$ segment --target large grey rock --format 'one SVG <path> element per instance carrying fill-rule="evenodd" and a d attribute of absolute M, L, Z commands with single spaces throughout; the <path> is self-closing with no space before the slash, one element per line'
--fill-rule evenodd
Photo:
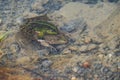
<path fill-rule="evenodd" d="M 115 9 L 115 10 L 107 19 L 100 24 L 94 28 L 95 35 L 96 33 L 99 37 L 100 38 L 105 41 L 108 42 L 118 36 L 119 36 L 120 32 L 120 27 L 119 29 L 120 23 L 119 24 L 120 18 L 120 8 L 119 5 L 117 9 Z"/>
<path fill-rule="evenodd" d="M 83 31 L 86 27 L 87 25 L 83 18 L 79 18 L 81 19 L 72 20 L 69 22 L 65 24 L 64 25 L 64 26 L 60 28 L 62 31 L 68 32 L 72 32 L 76 30 L 78 30 Z"/>

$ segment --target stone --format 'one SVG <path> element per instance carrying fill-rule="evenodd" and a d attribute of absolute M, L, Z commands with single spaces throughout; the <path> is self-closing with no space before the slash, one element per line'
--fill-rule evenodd
<path fill-rule="evenodd" d="M 19 25 L 22 25 L 23 23 L 24 18 L 23 17 L 19 17 L 16 19 L 16 23 Z"/>
<path fill-rule="evenodd" d="M 94 80 L 100 80 L 98 79 L 99 77 L 96 73 L 94 76 Z"/>
<path fill-rule="evenodd" d="M 79 66 L 75 66 L 71 69 L 75 72 L 79 72 L 78 71 L 80 67 Z"/>
<path fill-rule="evenodd" d="M 109 41 L 107 45 L 108 45 L 111 50 L 113 50 L 117 47 L 118 43 L 118 41 L 114 39 L 110 40 L 112 41 Z"/>
<path fill-rule="evenodd" d="M 101 71 L 103 74 L 106 74 L 111 70 L 107 67 L 103 67 L 102 66 Z"/>
<path fill-rule="evenodd" d="M 103 54 L 99 54 L 98 57 L 100 60 L 103 60 L 104 56 Z"/>
<path fill-rule="evenodd" d="M 120 63 L 115 63 L 111 64 L 111 68 L 110 66 L 111 71 L 116 72 L 118 71 L 118 64 Z"/>
<path fill-rule="evenodd" d="M 114 56 L 120 56 L 120 51 L 116 51 L 114 54 L 116 55 Z"/>
<path fill-rule="evenodd" d="M 86 69 L 82 67 L 80 67 L 79 71 L 77 73 L 81 75 L 79 76 L 84 76 L 85 74 Z"/>
<path fill-rule="evenodd" d="M 120 32 L 120 27 L 119 29 L 120 23 L 119 24 L 120 18 L 120 12 L 119 14 L 120 8 L 118 7 L 117 6 L 109 17 L 110 18 L 105 20 L 104 22 L 104 20 L 99 24 L 101 25 L 99 25 L 94 28 L 94 32 L 102 39 L 104 40 L 102 41 L 106 41 L 111 49 L 114 49 L 116 45 L 116 41 L 118 37 L 118 35 Z M 104 27 L 105 26 L 107 27 Z"/>
<path fill-rule="evenodd" d="M 96 44 L 89 44 L 88 46 L 88 50 L 92 50 L 98 47 L 97 46 Z"/>
<path fill-rule="evenodd" d="M 48 50 L 44 49 L 42 50 L 37 50 L 38 55 L 41 56 L 45 56 L 49 55 L 49 54 Z"/>
<path fill-rule="evenodd" d="M 77 51 L 78 49 L 78 47 L 76 46 L 71 46 L 68 48 L 72 51 Z"/>
<path fill-rule="evenodd" d="M 40 40 L 36 40 L 41 43 L 41 45 L 46 47 L 50 47 L 49 43 L 48 43 L 44 40 L 38 39 Z"/>
<path fill-rule="evenodd" d="M 95 44 L 89 44 L 87 45 L 81 45 L 79 49 L 79 51 L 83 52 L 92 50 L 97 48 L 97 45 Z"/>
<path fill-rule="evenodd" d="M 60 30 L 67 32 L 70 32 L 68 33 L 73 32 L 77 30 L 78 30 L 78 27 L 80 32 L 82 32 L 84 29 L 85 31 L 86 25 L 87 27 L 86 23 L 83 18 L 79 18 L 79 19 L 72 20 L 65 24 L 63 25 L 65 26 L 60 27 Z"/>
<path fill-rule="evenodd" d="M 78 79 L 74 76 L 72 76 L 71 80 L 76 80 Z"/>
<path fill-rule="evenodd" d="M 86 61 L 82 63 L 84 64 L 82 66 L 85 68 L 90 68 L 91 65 L 90 62 Z"/>
<path fill-rule="evenodd" d="M 62 6 L 62 2 L 64 1 L 56 0 L 48 0 L 48 2 L 47 3 L 43 5 L 44 9 L 48 12 L 52 12 L 56 10 L 59 10 Z"/>
<path fill-rule="evenodd" d="M 91 7 L 87 4 L 80 3 L 76 2 L 70 2 L 68 3 L 63 7 L 59 10 L 59 14 L 60 14 L 65 17 L 68 21 L 70 20 L 74 20 L 74 19 L 83 17 L 85 21 L 86 21 L 89 26 L 94 27 L 101 23 L 102 21 L 108 18 L 111 13 L 115 10 L 116 6 L 112 4 L 102 3 L 104 4 L 103 8 L 97 8 L 97 6 L 92 7 L 94 8 L 89 8 Z M 102 15 L 102 19 L 101 16 L 98 15 Z M 85 0 L 81 0 L 83 1 Z"/>
<path fill-rule="evenodd" d="M 64 73 L 69 74 L 71 74 L 73 72 L 71 68 L 67 67 L 64 71 Z"/>
<path fill-rule="evenodd" d="M 31 60 L 30 57 L 26 56 L 22 57 L 21 57 L 16 60 L 16 63 L 19 64 L 29 64 Z"/>
<path fill-rule="evenodd" d="M 88 44 L 89 43 L 90 43 L 92 39 L 89 37 L 85 37 L 84 42 Z"/>
<path fill-rule="evenodd" d="M 71 32 L 75 30 L 75 29 L 74 25 L 70 24 L 71 25 L 65 25 L 59 29 L 63 30 L 61 31 Z"/>
<path fill-rule="evenodd" d="M 71 53 L 71 49 L 70 51 L 68 48 L 63 50 L 63 54 L 70 54 Z"/>
<path fill-rule="evenodd" d="M 112 54 L 108 54 L 108 56 L 110 59 L 113 55 Z"/>
<path fill-rule="evenodd" d="M 45 67 L 50 67 L 51 66 L 53 62 L 50 60 L 46 60 L 42 61 L 42 66 Z"/>
<path fill-rule="evenodd" d="M 79 51 L 83 52 L 86 51 L 88 46 L 86 45 L 82 45 L 81 47 L 80 45 Z"/>
<path fill-rule="evenodd" d="M 98 63 L 96 63 L 94 64 L 95 70 L 100 70 L 102 68 L 102 64 Z"/>
<path fill-rule="evenodd" d="M 18 43 L 13 43 L 10 45 L 10 49 L 12 53 L 19 53 L 20 51 L 20 47 Z"/>
<path fill-rule="evenodd" d="M 39 15 L 33 12 L 32 12 L 27 11 L 23 13 L 23 17 L 28 18 L 32 18 L 37 16 Z"/>

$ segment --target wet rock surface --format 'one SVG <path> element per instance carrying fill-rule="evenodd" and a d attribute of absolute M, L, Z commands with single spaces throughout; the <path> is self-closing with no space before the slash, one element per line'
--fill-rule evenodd
<path fill-rule="evenodd" d="M 23 0 L 1 0 L 0 3 L 0 39 L 4 38 L 3 41 L 1 39 L 0 46 L 0 80 L 119 80 L 120 78 L 120 37 L 119 33 L 120 33 L 119 29 L 120 13 L 119 0 L 65 0 L 67 1 L 61 0 Z M 56 39 L 52 43 L 48 42 L 55 36 L 45 38 L 46 40 L 43 39 L 38 42 L 32 40 L 33 35 L 31 39 L 26 33 L 24 34 L 28 39 L 23 38 L 23 35 L 19 35 L 20 31 L 26 29 L 21 29 L 21 25 L 25 24 L 27 18 L 31 19 L 27 21 L 29 22 L 35 21 L 39 18 L 50 23 L 55 24 L 58 29 L 60 34 L 64 34 L 68 41 L 67 43 L 58 45 L 59 44 L 51 44 L 58 41 L 64 37 L 60 37 Z M 7 31 L 11 31 L 7 37 L 3 37 L 2 33 Z M 42 15 L 46 15 L 48 17 L 37 17 Z M 33 41 L 29 42 L 29 39 Z"/>

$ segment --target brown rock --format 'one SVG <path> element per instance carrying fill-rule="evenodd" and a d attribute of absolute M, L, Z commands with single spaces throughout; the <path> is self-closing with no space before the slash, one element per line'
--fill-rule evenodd
<path fill-rule="evenodd" d="M 84 42 L 88 44 L 89 43 L 91 42 L 91 38 L 89 37 L 85 37 L 85 38 Z"/>
<path fill-rule="evenodd" d="M 83 63 L 83 67 L 85 68 L 89 68 L 91 66 L 90 62 L 86 61 L 84 62 Z"/>
<path fill-rule="evenodd" d="M 70 46 L 69 49 L 73 51 L 77 51 L 78 47 L 77 49 L 77 46 Z"/>

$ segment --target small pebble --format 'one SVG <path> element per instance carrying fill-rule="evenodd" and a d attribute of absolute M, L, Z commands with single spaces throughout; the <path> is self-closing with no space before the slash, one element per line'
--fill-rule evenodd
<path fill-rule="evenodd" d="M 42 62 L 42 66 L 46 67 L 50 67 L 51 66 L 53 62 L 50 60 L 45 60 Z"/>
<path fill-rule="evenodd" d="M 19 17 L 16 19 L 16 23 L 19 25 L 23 24 L 23 19 L 24 21 L 23 17 Z"/>
<path fill-rule="evenodd" d="M 99 77 L 96 73 L 94 76 L 94 80 L 98 80 Z"/>
<path fill-rule="evenodd" d="M 85 68 L 83 67 L 81 67 L 77 73 L 81 75 L 84 75 L 85 72 Z"/>
<path fill-rule="evenodd" d="M 85 68 L 89 68 L 91 66 L 90 62 L 86 61 L 84 62 L 83 63 L 83 67 Z"/>
<path fill-rule="evenodd" d="M 38 16 L 38 14 L 30 12 L 24 12 L 23 15 L 23 17 L 28 18 L 32 18 Z"/>
<path fill-rule="evenodd" d="M 89 44 L 88 46 L 88 50 L 92 50 L 96 48 L 98 46 L 95 44 Z"/>
<path fill-rule="evenodd" d="M 39 39 L 38 42 L 40 42 L 42 46 L 49 47 L 51 46 L 44 40 Z"/>
<path fill-rule="evenodd" d="M 76 66 L 71 69 L 75 72 L 77 72 L 78 71 L 80 67 L 78 66 Z"/>
<path fill-rule="evenodd" d="M 69 49 L 73 51 L 77 51 L 78 47 L 77 49 L 77 46 L 70 46 Z"/>
<path fill-rule="evenodd" d="M 100 70 L 102 68 L 102 64 L 98 63 L 95 63 L 94 66 L 96 70 Z"/>
<path fill-rule="evenodd" d="M 103 74 L 107 74 L 110 70 L 109 71 L 108 67 L 103 67 L 101 70 L 101 71 Z"/>
<path fill-rule="evenodd" d="M 45 56 L 49 55 L 49 52 L 45 49 L 41 50 L 38 50 L 37 52 L 39 56 Z"/>
<path fill-rule="evenodd" d="M 42 0 L 44 1 L 40 0 L 39 1 L 35 1 L 33 5 L 32 3 L 32 7 L 31 5 L 32 9 L 37 10 L 44 10 L 44 7 L 43 9 L 42 5 L 47 3 L 49 1 L 47 0 Z"/>
<path fill-rule="evenodd" d="M 87 45 L 82 45 L 82 46 L 78 49 L 82 52 L 87 50 Z"/>
<path fill-rule="evenodd" d="M 100 60 L 103 60 L 104 56 L 103 54 L 99 54 L 98 57 Z"/>
<path fill-rule="evenodd" d="M 71 50 L 67 49 L 66 48 L 63 52 L 63 54 L 70 54 L 71 52 Z"/>
<path fill-rule="evenodd" d="M 89 43 L 91 42 L 91 38 L 89 37 L 85 37 L 85 38 L 84 42 L 88 44 Z"/>
<path fill-rule="evenodd" d="M 72 76 L 71 80 L 76 80 L 78 79 L 74 76 Z"/>
<path fill-rule="evenodd" d="M 110 59 L 113 55 L 112 54 L 108 54 L 108 55 Z"/>
<path fill-rule="evenodd" d="M 18 43 L 13 43 L 10 45 L 10 49 L 12 53 L 19 53 L 20 51 L 20 47 Z"/>

